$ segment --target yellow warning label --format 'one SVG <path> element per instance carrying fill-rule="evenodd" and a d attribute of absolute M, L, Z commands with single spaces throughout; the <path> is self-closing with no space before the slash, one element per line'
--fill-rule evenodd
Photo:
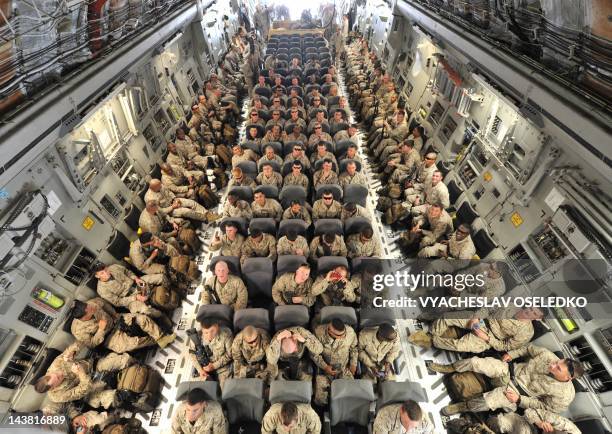
<path fill-rule="evenodd" d="M 492 180 L 492 174 L 488 171 L 486 172 L 484 172 L 483 177 L 484 181 L 489 182 Z"/>
<path fill-rule="evenodd" d="M 83 221 L 82 223 L 82 227 L 86 230 L 89 231 L 94 226 L 95 222 L 91 217 L 87 216 Z"/>
<path fill-rule="evenodd" d="M 516 227 L 520 226 L 523 222 L 523 218 L 521 216 L 518 212 L 514 212 L 511 216 L 511 221 L 515 227 Z"/>

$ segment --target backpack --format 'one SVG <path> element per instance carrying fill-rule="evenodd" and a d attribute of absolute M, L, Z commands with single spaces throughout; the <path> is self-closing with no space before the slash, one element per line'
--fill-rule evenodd
<path fill-rule="evenodd" d="M 141 421 L 135 418 L 131 418 L 129 419 L 123 419 L 115 423 L 113 423 L 105 427 L 101 434 L 145 434 L 146 432 L 142 427 Z"/>
<path fill-rule="evenodd" d="M 150 412 L 158 405 L 161 397 L 162 378 L 160 373 L 154 369 L 144 365 L 134 364 L 120 371 L 117 378 L 117 391 L 125 395 L 129 395 L 132 399 L 123 401 L 130 407 L 136 411 Z"/>
<path fill-rule="evenodd" d="M 199 279 L 200 273 L 196 263 L 187 256 L 183 255 L 171 257 L 169 264 L 172 269 L 177 273 L 181 274 L 188 277 L 189 279 L 194 280 Z"/>
<path fill-rule="evenodd" d="M 219 200 L 218 196 L 214 193 L 208 185 L 203 185 L 198 188 L 197 193 L 198 198 L 200 203 L 208 210 L 214 208 L 219 204 Z"/>
<path fill-rule="evenodd" d="M 230 166 L 231 164 L 232 154 L 230 150 L 226 145 L 220 144 L 218 146 L 217 144 L 215 151 L 217 156 L 218 156 L 225 166 Z"/>
<path fill-rule="evenodd" d="M 450 396 L 454 402 L 460 402 L 467 401 L 473 398 L 481 395 L 491 389 L 487 380 L 483 375 L 472 372 L 461 372 L 452 374 L 447 380 L 447 388 Z"/>
<path fill-rule="evenodd" d="M 182 228 L 179 230 L 178 237 L 179 241 L 186 245 L 190 251 L 190 253 L 197 253 L 201 246 L 201 243 L 197 235 L 195 230 L 188 228 Z"/>
<path fill-rule="evenodd" d="M 162 286 L 155 286 L 152 291 L 149 299 L 151 303 L 154 307 L 162 310 L 171 311 L 177 308 L 179 303 L 179 298 L 176 292 L 170 289 L 168 289 Z"/>

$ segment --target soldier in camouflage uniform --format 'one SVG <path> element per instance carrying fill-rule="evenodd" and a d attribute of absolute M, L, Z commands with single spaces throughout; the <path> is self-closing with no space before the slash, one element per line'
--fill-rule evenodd
<path fill-rule="evenodd" d="M 307 192 L 309 183 L 308 177 L 303 173 L 303 165 L 299 160 L 295 160 L 292 165 L 292 169 L 290 173 L 286 175 L 283 181 L 283 186 L 293 185 L 302 186 Z"/>
<path fill-rule="evenodd" d="M 340 186 L 344 188 L 347 185 L 361 185 L 367 187 L 368 183 L 365 175 L 361 172 L 357 172 L 357 166 L 355 162 L 349 162 L 346 166 L 346 171 L 342 173 L 339 177 L 339 182 Z"/>
<path fill-rule="evenodd" d="M 179 228 L 180 219 L 175 219 L 165 213 L 159 209 L 159 203 L 155 200 L 150 200 L 146 205 L 139 218 L 139 226 L 142 232 L 149 232 L 163 241 L 170 243 L 176 248 L 178 247 L 176 238 Z"/>
<path fill-rule="evenodd" d="M 264 192 L 259 191 L 254 194 L 254 200 L 251 205 L 252 212 L 254 218 L 272 218 L 278 223 L 281 219 L 283 214 L 283 210 L 280 204 L 275 199 L 267 198 Z"/>
<path fill-rule="evenodd" d="M 422 194 L 422 196 L 416 195 L 413 200 L 408 202 L 412 202 L 411 215 L 416 216 L 421 215 L 426 212 L 429 206 L 434 203 L 440 203 L 446 210 L 450 205 L 449 194 L 447 186 L 442 182 L 443 176 L 439 170 L 435 170 L 432 174 L 430 181 L 426 183 Z M 423 198 L 423 204 L 421 198 Z"/>
<path fill-rule="evenodd" d="M 412 222 L 413 226 L 409 231 L 402 233 L 398 242 L 404 248 L 412 246 L 418 243 L 419 249 L 433 245 L 439 242 L 453 233 L 453 226 L 452 219 L 448 213 L 444 210 L 441 204 L 436 203 L 429 206 L 426 214 L 414 218 Z"/>
<path fill-rule="evenodd" d="M 395 376 L 392 365 L 394 361 L 400 354 L 400 346 L 399 337 L 396 331 L 388 324 L 384 323 L 377 327 L 367 328 L 362 330 L 359 335 L 359 358 L 365 369 L 361 377 L 375 381 L 383 381 L 394 380 Z"/>
<path fill-rule="evenodd" d="M 215 251 L 219 250 L 222 256 L 241 256 L 242 246 L 244 242 L 244 236 L 239 233 L 237 225 L 234 223 L 229 222 L 225 224 L 225 233 L 222 235 L 216 234 L 210 245 L 210 250 Z"/>
<path fill-rule="evenodd" d="M 370 213 L 364 207 L 353 202 L 346 202 L 343 207 L 341 213 L 340 218 L 344 223 L 348 218 L 358 217 L 362 217 L 370 219 L 371 217 Z"/>
<path fill-rule="evenodd" d="M 568 419 L 558 414 L 542 409 L 530 409 L 525 410 L 523 417 L 516 413 L 502 413 L 488 419 L 487 425 L 497 433 L 506 434 L 537 434 L 541 432 L 555 434 L 581 434 L 582 432 L 575 424 Z"/>
<path fill-rule="evenodd" d="M 241 265 L 247 258 L 254 257 L 268 257 L 273 262 L 275 262 L 277 257 L 276 248 L 276 242 L 275 237 L 267 233 L 263 233 L 258 229 L 250 230 L 250 234 L 244 242 L 241 251 Z"/>
<path fill-rule="evenodd" d="M 77 341 L 90 348 L 94 348 L 102 344 L 107 348 L 119 354 L 146 347 L 156 344 L 162 349 L 176 339 L 174 334 L 165 335 L 157 324 L 148 316 L 141 314 L 117 314 L 110 304 L 100 298 L 96 298 L 84 303 L 76 300 L 72 313 L 74 318 L 71 325 L 71 332 Z"/>
<path fill-rule="evenodd" d="M 118 264 L 105 265 L 101 263 L 96 270 L 95 277 L 98 279 L 97 288 L 98 295 L 110 303 L 115 307 L 126 307 L 132 313 L 140 313 L 152 317 L 159 317 L 163 314 L 158 310 L 152 307 L 147 304 L 148 296 L 143 291 L 152 279 L 153 282 L 157 278 L 146 275 L 140 278 L 123 266 Z M 166 286 L 169 282 L 164 283 Z"/>
<path fill-rule="evenodd" d="M 470 235 L 471 231 L 471 226 L 463 222 L 451 236 L 448 241 L 443 240 L 430 246 L 422 248 L 418 253 L 418 257 L 422 258 L 441 257 L 445 259 L 443 262 L 450 262 L 450 264 L 441 264 L 445 272 L 452 272 L 459 268 L 467 266 L 469 261 L 473 258 L 476 253 L 475 247 Z M 451 261 L 455 259 L 458 261 Z"/>
<path fill-rule="evenodd" d="M 216 320 L 206 318 L 200 321 L 201 328 L 200 333 L 201 344 L 208 347 L 212 353 L 209 365 L 203 366 L 198 362 L 195 352 L 195 346 L 191 340 L 189 340 L 190 355 L 194 368 L 199 374 L 200 378 L 207 380 L 217 378 L 222 388 L 226 379 L 231 378 L 232 345 L 233 339 L 232 333 L 228 328 L 220 326 Z"/>
<path fill-rule="evenodd" d="M 233 193 L 229 193 L 227 197 L 227 201 L 224 207 L 223 216 L 225 218 L 234 218 L 232 217 L 243 218 L 249 220 L 253 217 L 251 207 L 249 203 L 239 198 L 237 194 Z"/>
<path fill-rule="evenodd" d="M 272 297 L 275 303 L 280 305 L 303 304 L 301 305 L 311 306 L 315 303 L 317 294 L 312 293 L 312 281 L 310 278 L 310 266 L 305 263 L 300 265 L 294 273 L 286 273 L 277 278 L 272 288 Z"/>
<path fill-rule="evenodd" d="M 468 401 L 448 405 L 442 409 L 442 414 L 449 415 L 469 411 L 476 412 L 502 409 L 507 412 L 517 411 L 517 407 L 525 409 L 547 410 L 557 414 L 566 411 L 576 395 L 572 380 L 582 377 L 584 370 L 581 364 L 571 359 L 560 359 L 548 349 L 530 344 L 524 347 L 507 352 L 502 356 L 502 360 L 490 357 L 476 357 L 460 360 L 450 365 L 431 364 L 427 367 L 436 372 L 446 373 L 461 372 L 475 372 L 489 377 L 494 389 Z M 512 363 L 512 360 L 521 357 L 525 358 L 523 362 Z"/>
<path fill-rule="evenodd" d="M 334 184 L 338 184 L 338 175 L 332 169 L 332 160 L 328 158 L 324 159 L 320 170 L 316 171 L 313 175 L 313 186 L 316 190 L 316 188 L 322 185 Z"/>
<path fill-rule="evenodd" d="M 279 239 L 277 245 L 277 252 L 278 256 L 287 255 L 294 255 L 307 256 L 309 251 L 308 243 L 305 237 L 299 234 L 294 230 L 292 229 L 287 232 L 287 234 Z"/>
<path fill-rule="evenodd" d="M 234 144 L 232 148 L 232 167 L 235 168 L 240 163 L 244 161 L 252 161 L 257 162 L 258 158 L 256 153 L 250 149 L 245 149 L 239 144 Z"/>
<path fill-rule="evenodd" d="M 357 366 L 358 358 L 358 347 L 357 336 L 353 328 L 344 324 L 340 319 L 333 319 L 329 324 L 321 324 L 315 328 L 314 333 L 317 338 L 321 343 L 323 347 L 322 357 L 325 363 L 322 373 L 316 376 L 315 381 L 315 385 L 314 400 L 317 405 L 324 406 L 328 404 L 328 393 L 331 382 L 335 379 L 350 379 L 354 378 Z"/>
<path fill-rule="evenodd" d="M 309 227 L 312 223 L 312 219 L 310 213 L 306 207 L 302 205 L 300 201 L 294 199 L 289 206 L 283 213 L 282 218 L 283 220 L 298 219 L 304 221 Z"/>
<path fill-rule="evenodd" d="M 207 401 L 207 394 L 201 388 L 196 388 L 189 391 L 185 400 L 178 405 L 173 415 L 170 434 L 228 434 L 228 422 L 224 414 L 220 403 L 213 401 Z"/>
<path fill-rule="evenodd" d="M 260 166 L 262 167 L 261 172 L 257 177 L 256 180 L 259 185 L 269 185 L 276 186 L 280 192 L 283 184 L 283 179 L 281 174 L 274 171 L 273 166 L 269 163 L 264 163 Z"/>
<path fill-rule="evenodd" d="M 239 167 L 234 167 L 231 172 L 232 172 L 232 177 L 229 182 L 228 185 L 229 188 L 238 186 L 243 187 L 250 187 L 254 189 L 257 185 L 255 181 L 249 176 L 243 173 L 242 169 Z"/>
<path fill-rule="evenodd" d="M 320 218 L 331 219 L 336 219 L 340 218 L 343 209 L 341 204 L 335 200 L 331 191 L 325 190 L 322 195 L 321 199 L 315 201 L 312 208 L 312 214 L 313 220 L 322 219 Z"/>
<path fill-rule="evenodd" d="M 362 229 L 360 233 L 350 235 L 347 240 L 348 258 L 366 257 L 381 257 L 382 254 L 379 240 L 374 238 L 373 229 L 369 226 Z"/>
<path fill-rule="evenodd" d="M 321 422 L 319 417 L 309 404 L 301 403 L 286 402 L 273 404 L 264 416 L 262 423 L 261 434 L 320 434 L 321 430 Z"/>
<path fill-rule="evenodd" d="M 311 359 L 321 369 L 326 365 L 322 357 L 323 347 L 316 337 L 309 331 L 302 327 L 297 326 L 285 329 L 278 332 L 274 335 L 268 348 L 266 355 L 271 380 L 277 379 L 281 379 L 305 381 L 311 381 L 312 377 L 308 372 L 308 367 Z M 306 351 L 308 351 L 308 357 L 304 356 Z"/>
<path fill-rule="evenodd" d="M 310 258 L 316 261 L 318 258 L 326 256 L 340 256 L 347 257 L 347 249 L 342 236 L 330 232 L 314 237 L 310 244 Z"/>
<path fill-rule="evenodd" d="M 320 295 L 320 301 L 323 306 L 340 306 L 346 304 L 356 302 L 355 284 L 349 277 L 348 269 L 344 266 L 340 265 L 329 271 L 324 275 L 317 276 L 312 288 L 312 292 Z"/>
<path fill-rule="evenodd" d="M 144 273 L 150 276 L 150 283 L 158 285 L 162 285 L 166 280 L 166 269 L 165 265 L 155 262 L 164 258 L 176 256 L 179 254 L 175 248 L 154 236 L 149 232 L 143 232 L 138 239 L 131 243 L 130 248 L 129 255 L 132 265 Z"/>
<path fill-rule="evenodd" d="M 161 211 L 175 218 L 181 218 L 194 220 L 211 222 L 218 215 L 208 211 L 196 201 L 191 199 L 177 197 L 174 193 L 167 188 L 163 186 L 159 179 L 152 179 L 149 184 L 149 188 L 145 195 L 144 199 L 146 203 L 152 200 L 157 200 L 159 204 Z"/>
<path fill-rule="evenodd" d="M 202 292 L 201 299 L 202 304 L 214 304 L 213 297 L 217 298 L 221 304 L 227 305 L 232 307 L 234 312 L 247 307 L 248 292 L 245 285 L 241 278 L 230 274 L 228 264 L 224 261 L 220 261 L 215 264 L 214 271 L 214 276 L 210 276 L 205 283 L 205 288 Z"/>
<path fill-rule="evenodd" d="M 267 382 L 269 379 L 269 373 L 267 369 L 266 352 L 270 344 L 270 337 L 267 331 L 248 325 L 240 332 L 235 337 L 232 346 L 233 369 L 235 378 L 259 378 Z"/>
<path fill-rule="evenodd" d="M 386 434 L 395 433 L 418 434 L 434 434 L 434 426 L 429 419 L 427 415 L 413 399 L 400 404 L 391 404 L 386 406 L 379 410 L 374 421 L 373 430 L 373 434 Z"/>

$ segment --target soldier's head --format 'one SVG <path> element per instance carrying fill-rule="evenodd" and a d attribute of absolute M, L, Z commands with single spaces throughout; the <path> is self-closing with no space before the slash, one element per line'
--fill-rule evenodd
<path fill-rule="evenodd" d="M 544 318 L 544 312 L 541 308 L 533 307 L 531 308 L 525 308 L 518 310 L 514 316 L 515 319 L 522 320 L 529 322 L 536 320 L 539 321 Z"/>
<path fill-rule="evenodd" d="M 581 378 L 584 372 L 584 368 L 581 363 L 573 359 L 565 358 L 567 359 L 559 359 L 550 363 L 549 366 L 549 371 L 552 376 L 558 381 L 563 382 L 568 382 L 574 379 Z"/>
<path fill-rule="evenodd" d="M 281 134 L 281 126 L 278 124 L 274 124 L 276 125 L 273 125 L 271 130 L 273 135 L 278 136 L 282 135 Z"/>
<path fill-rule="evenodd" d="M 400 410 L 400 421 L 404 429 L 408 432 L 418 427 L 423 417 L 423 413 L 418 403 L 413 400 L 408 400 L 403 403 Z"/>
<path fill-rule="evenodd" d="M 323 160 L 322 169 L 325 172 L 329 172 L 332 170 L 333 164 L 331 159 L 327 158 Z"/>
<path fill-rule="evenodd" d="M 265 149 L 265 155 L 270 159 L 274 158 L 275 154 L 274 148 L 271 146 L 266 146 Z"/>
<path fill-rule="evenodd" d="M 75 300 L 72 307 L 71 311 L 70 316 L 76 319 L 84 320 L 84 321 L 88 320 L 92 317 L 96 310 L 95 305 L 78 300 Z"/>
<path fill-rule="evenodd" d="M 485 276 L 489 279 L 498 279 L 502 276 L 495 261 L 494 261 L 489 264 L 488 268 L 484 271 Z"/>
<path fill-rule="evenodd" d="M 225 225 L 225 233 L 230 239 L 234 239 L 236 235 L 238 232 L 238 228 L 236 224 L 230 222 Z"/>
<path fill-rule="evenodd" d="M 401 150 L 400 148 L 401 152 L 408 154 L 413 148 L 414 144 L 413 140 L 409 139 L 405 139 L 402 143 Z"/>
<path fill-rule="evenodd" d="M 199 109 L 199 106 L 197 105 L 193 105 L 191 108 L 191 109 L 194 114 L 194 115 L 198 113 Z"/>
<path fill-rule="evenodd" d="M 438 183 L 442 181 L 443 177 L 442 173 L 438 170 L 437 170 L 433 172 L 432 175 L 431 181 L 434 186 L 438 184 Z"/>
<path fill-rule="evenodd" d="M 228 264 L 224 261 L 218 261 L 215 265 L 214 269 L 214 273 L 215 275 L 221 283 L 225 283 L 228 279 L 229 275 L 229 269 Z"/>
<path fill-rule="evenodd" d="M 296 283 L 300 284 L 306 282 L 308 279 L 310 275 L 310 265 L 307 263 L 303 263 L 296 269 L 295 274 L 295 279 Z"/>
<path fill-rule="evenodd" d="M 423 137 L 424 135 L 424 127 L 423 127 L 419 125 L 413 128 L 412 133 L 415 139 L 416 138 Z"/>
<path fill-rule="evenodd" d="M 425 165 L 426 167 L 430 167 L 435 164 L 436 158 L 437 158 L 437 154 L 435 152 L 431 152 L 426 154 L 424 159 Z"/>
<path fill-rule="evenodd" d="M 299 351 L 299 344 L 297 340 L 289 331 L 289 335 L 281 339 L 281 351 L 285 356 L 289 356 L 293 355 Z"/>
<path fill-rule="evenodd" d="M 239 199 L 238 195 L 234 193 L 229 193 L 227 197 L 228 202 L 232 205 L 235 205 L 236 203 Z"/>
<path fill-rule="evenodd" d="M 313 106 L 316 107 L 320 106 L 321 104 L 321 100 L 320 96 L 315 96 L 312 100 L 313 102 Z M 316 93 L 314 94 L 316 95 Z"/>
<path fill-rule="evenodd" d="M 469 224 L 465 223 L 461 223 L 458 227 L 455 233 L 455 237 L 457 241 L 461 241 L 468 237 L 471 233 L 471 227 Z"/>
<path fill-rule="evenodd" d="M 176 133 L 176 138 L 180 140 L 181 140 L 185 139 L 185 133 L 183 129 L 181 128 L 177 128 Z"/>
<path fill-rule="evenodd" d="M 353 175 L 357 172 L 357 166 L 356 162 L 352 161 L 347 163 L 346 168 L 347 173 L 352 176 Z"/>
<path fill-rule="evenodd" d="M 316 116 L 315 118 L 318 122 L 322 122 L 325 118 L 325 111 L 321 109 L 316 112 Z"/>
<path fill-rule="evenodd" d="M 200 321 L 202 331 L 202 335 L 205 340 L 209 343 L 218 334 L 219 330 L 219 326 L 218 322 L 214 319 L 210 318 L 205 318 Z"/>
<path fill-rule="evenodd" d="M 149 183 L 149 187 L 152 191 L 157 192 L 158 192 L 161 190 L 162 184 L 160 180 L 155 178 L 153 178 Z"/>
<path fill-rule="evenodd" d="M 289 229 L 286 234 L 287 239 L 292 242 L 296 241 L 296 240 L 298 236 L 298 232 L 294 229 Z"/>
<path fill-rule="evenodd" d="M 38 380 L 35 384 L 34 389 L 39 393 L 46 393 L 50 390 L 58 386 L 62 383 L 64 379 L 64 375 L 62 371 L 56 371 L 54 372 L 49 372 Z"/>
<path fill-rule="evenodd" d="M 327 329 L 328 335 L 334 339 L 342 339 L 346 334 L 346 327 L 342 320 L 338 319 L 339 318 L 335 318 L 328 324 Z"/>
<path fill-rule="evenodd" d="M 288 431 L 296 426 L 298 417 L 298 410 L 296 404 L 292 402 L 284 402 L 281 407 L 280 417 L 283 427 Z"/>
<path fill-rule="evenodd" d="M 249 137 L 253 139 L 257 139 L 259 135 L 259 129 L 253 126 L 254 127 L 249 128 Z"/>
<path fill-rule="evenodd" d="M 273 172 L 273 168 L 271 164 L 267 163 L 264 163 L 262 166 L 262 170 L 264 175 L 267 177 L 268 177 L 272 176 Z"/>
<path fill-rule="evenodd" d="M 435 203 L 430 205 L 427 212 L 430 219 L 432 218 L 436 218 L 440 217 L 441 213 L 442 213 L 443 207 L 440 203 Z"/>
<path fill-rule="evenodd" d="M 301 156 L 303 151 L 303 148 L 301 144 L 299 145 L 295 144 L 297 145 L 293 146 L 292 153 L 292 155 L 296 158 Z M 295 161 L 294 164 L 295 166 Z"/>
<path fill-rule="evenodd" d="M 357 147 L 355 144 L 351 144 L 347 149 L 347 150 L 346 158 L 354 158 L 357 154 Z M 349 130 L 350 132 L 350 129 Z"/>
<path fill-rule="evenodd" d="M 323 156 L 327 153 L 327 146 L 325 142 L 324 141 L 320 141 L 317 145 L 317 151 L 318 155 Z M 315 132 L 316 130 L 316 125 L 315 127 Z M 320 123 L 319 126 L 320 128 Z"/>
<path fill-rule="evenodd" d="M 337 122 L 341 122 L 343 114 L 343 112 L 339 110 L 336 110 L 334 113 L 334 120 Z"/>
<path fill-rule="evenodd" d="M 236 167 L 232 169 L 232 175 L 235 181 L 239 182 L 242 181 L 243 177 L 243 172 L 240 167 Z"/>
<path fill-rule="evenodd" d="M 258 97 L 253 99 L 253 106 L 258 109 L 261 109 L 263 106 L 262 100 Z"/>
<path fill-rule="evenodd" d="M 263 233 L 261 230 L 257 229 L 253 229 L 251 230 L 250 231 L 250 236 L 254 241 L 259 242 L 263 239 Z"/>
<path fill-rule="evenodd" d="M 314 125 L 313 134 L 320 135 L 322 132 L 322 127 L 320 123 L 317 123 Z"/>
<path fill-rule="evenodd" d="M 110 272 L 106 264 L 102 263 L 98 263 L 95 269 L 95 277 L 99 280 L 103 282 L 107 282 L 112 277 Z"/>
<path fill-rule="evenodd" d="M 232 147 L 232 154 L 235 155 L 242 155 L 243 151 L 242 146 L 239 144 L 234 144 Z"/>
<path fill-rule="evenodd" d="M 373 231 L 372 227 L 368 226 L 362 229 L 360 233 L 360 237 L 362 241 L 368 241 L 372 239 L 373 237 Z"/>
<path fill-rule="evenodd" d="M 148 213 L 152 214 L 156 214 L 159 208 L 159 202 L 156 200 L 155 199 L 147 201 L 146 205 L 146 209 Z"/>
<path fill-rule="evenodd" d="M 332 204 L 334 199 L 333 194 L 331 191 L 332 190 L 325 190 L 322 195 L 322 199 L 324 204 L 328 207 L 330 207 Z"/>
<path fill-rule="evenodd" d="M 243 337 L 243 342 L 250 346 L 256 346 L 258 343 L 260 338 L 259 334 L 257 330 L 254 326 L 250 325 L 248 325 L 243 329 L 242 333 Z"/>
<path fill-rule="evenodd" d="M 321 236 L 321 242 L 326 245 L 331 246 L 334 242 L 336 238 L 336 234 L 333 232 L 327 232 Z"/>
<path fill-rule="evenodd" d="M 278 86 L 282 86 L 282 78 L 281 76 L 277 74 L 275 77 L 275 85 Z"/>
<path fill-rule="evenodd" d="M 185 415 L 188 421 L 192 423 L 198 420 L 203 413 L 205 408 L 207 404 L 207 395 L 205 391 L 199 388 L 196 388 L 189 391 L 187 395 L 186 402 L 186 411 Z"/>
<path fill-rule="evenodd" d="M 295 160 L 292 164 L 292 174 L 296 176 L 300 174 L 302 170 L 302 164 L 299 160 Z"/>
<path fill-rule="evenodd" d="M 290 112 L 291 120 L 296 121 L 298 121 L 297 120 L 299 116 L 299 112 L 297 108 L 292 108 Z M 294 100 L 297 105 L 297 100 L 298 99 L 294 98 L 291 100 L 292 106 L 294 102 Z M 294 130 L 295 132 L 295 127 Z M 293 107 L 295 107 L 294 105 Z"/>
<path fill-rule="evenodd" d="M 139 240 L 141 244 L 141 246 L 145 247 L 152 246 L 154 242 L 155 241 L 152 233 L 150 232 L 144 232 L 139 236 Z"/>
<path fill-rule="evenodd" d="M 162 173 L 172 176 L 174 173 L 171 165 L 167 163 L 162 163 L 161 165 L 160 163 L 160 168 L 162 172 Z"/>
<path fill-rule="evenodd" d="M 401 122 L 403 121 L 405 116 L 405 112 L 402 110 L 398 110 L 396 114 L 396 118 L 397 122 Z"/>
<path fill-rule="evenodd" d="M 259 191 L 254 194 L 254 200 L 257 204 L 262 206 L 264 205 L 266 200 L 266 196 L 264 192 L 260 191 Z"/>
<path fill-rule="evenodd" d="M 390 342 L 394 341 L 397 337 L 397 333 L 395 329 L 391 325 L 387 323 L 382 323 L 378 328 L 376 335 L 377 340 Z"/>
<path fill-rule="evenodd" d="M 353 202 L 346 202 L 348 203 L 344 204 L 344 210 L 349 216 L 355 214 L 357 210 L 357 205 Z"/>
<path fill-rule="evenodd" d="M 302 208 L 301 202 L 297 200 L 293 200 L 290 205 L 290 208 L 293 213 L 297 213 L 301 212 Z"/>
<path fill-rule="evenodd" d="M 176 144 L 171 142 L 167 144 L 167 148 L 170 153 L 175 154 L 177 153 Z"/>
<path fill-rule="evenodd" d="M 293 127 L 293 134 L 296 136 L 300 136 L 302 131 L 302 126 L 299 124 L 295 124 Z"/>
<path fill-rule="evenodd" d="M 266 77 L 263 75 L 259 75 L 258 78 L 258 84 L 261 86 L 265 86 L 266 84 Z"/>
<path fill-rule="evenodd" d="M 206 96 L 204 95 L 199 95 L 198 98 L 199 104 L 206 104 L 207 100 Z"/>
<path fill-rule="evenodd" d="M 273 106 L 276 107 L 281 105 L 282 101 L 280 97 L 281 96 L 274 96 L 272 102 L 273 102 Z M 280 110 L 279 112 L 278 111 L 280 117 Z"/>

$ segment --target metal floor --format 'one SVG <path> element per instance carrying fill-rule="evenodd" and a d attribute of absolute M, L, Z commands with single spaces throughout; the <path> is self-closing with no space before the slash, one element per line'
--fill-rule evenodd
<path fill-rule="evenodd" d="M 150 355 L 147 361 L 148 366 L 153 366 L 161 372 L 165 382 L 162 392 L 162 400 L 160 406 L 151 413 L 137 415 L 148 432 L 152 434 L 169 432 L 174 409 L 179 404 L 176 400 L 177 387 L 180 383 L 192 380 L 191 374 L 193 369 L 188 353 L 186 330 L 195 326 L 195 319 L 200 305 L 199 301 L 203 287 L 203 282 L 212 274 L 208 269 L 211 260 L 215 253 L 209 251 L 209 244 L 218 228 L 207 228 L 205 234 L 206 241 L 202 244 L 202 250 L 198 260 L 199 268 L 202 272 L 202 279 L 193 294 L 187 296 L 181 307 L 174 312 L 173 321 L 177 324 L 176 331 L 177 339 L 173 344 Z M 425 365 L 425 360 L 434 360 L 444 363 L 451 363 L 450 353 L 438 350 L 424 350 L 407 342 L 408 333 L 421 327 L 417 321 L 410 319 L 399 319 L 396 324 L 400 334 L 402 353 L 397 381 L 414 381 L 419 383 L 427 393 L 427 403 L 421 404 L 436 427 L 435 433 L 442 433 L 446 431 L 439 410 L 451 401 L 443 385 L 441 375 L 428 375 Z M 381 186 L 380 180 L 374 178 L 367 156 L 362 148 L 362 139 L 364 132 L 360 130 L 360 140 L 359 153 L 364 163 L 362 167 L 369 181 L 369 195 L 366 207 L 372 215 L 372 225 L 376 236 L 380 239 L 384 258 L 401 258 L 401 254 L 395 242 L 399 234 L 382 224 L 380 212 L 376 211 L 377 196 L 376 192 Z M 339 95 L 347 96 L 342 68 L 338 67 Z M 247 97 L 242 105 L 245 120 L 251 100 Z M 227 192 L 221 190 L 222 200 L 218 208 L 222 211 Z M 240 140 L 245 138 L 245 123 L 240 126 Z M 351 111 L 350 122 L 354 121 Z"/>

